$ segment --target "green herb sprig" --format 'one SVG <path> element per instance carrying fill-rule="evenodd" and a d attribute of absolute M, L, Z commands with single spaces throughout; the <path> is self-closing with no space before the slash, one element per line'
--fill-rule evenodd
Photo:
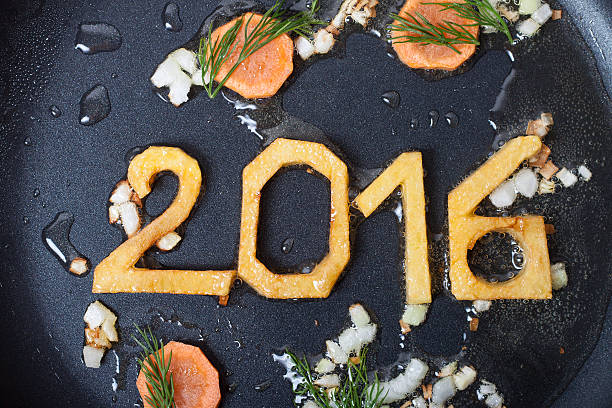
<path fill-rule="evenodd" d="M 174 400 L 174 386 L 172 374 L 169 370 L 172 356 L 172 352 L 169 353 L 167 361 L 165 358 L 163 342 L 155 337 L 149 327 L 144 330 L 135 325 L 141 339 L 133 335 L 131 336 L 143 350 L 138 360 L 140 367 L 144 374 L 146 379 L 146 386 L 150 394 L 144 398 L 147 403 L 154 408 L 176 408 Z"/>
<path fill-rule="evenodd" d="M 207 36 L 201 38 L 198 55 L 199 61 L 202 68 L 202 81 L 208 95 L 211 99 L 215 97 L 239 65 L 252 54 L 283 34 L 294 33 L 298 35 L 308 37 L 312 32 L 312 26 L 326 24 L 314 17 L 319 7 L 318 0 L 314 0 L 308 10 L 299 12 L 289 17 L 283 8 L 284 0 L 277 0 L 273 6 L 264 13 L 260 21 L 251 29 L 249 28 L 253 15 L 248 18 L 246 24 L 244 16 L 240 17 L 226 33 L 220 38 L 213 40 L 212 35 L 213 30 L 211 22 Z M 245 24 L 243 44 L 236 60 L 226 75 L 215 84 L 215 80 L 223 65 L 233 54 L 237 46 L 236 39 L 244 22 Z"/>
<path fill-rule="evenodd" d="M 489 26 L 505 34 L 509 41 L 512 41 L 512 37 L 505 21 L 488 0 L 464 0 L 460 2 L 423 2 L 424 5 L 435 5 L 441 7 L 440 11 L 453 10 L 456 15 L 473 22 L 466 24 L 460 24 L 446 20 L 436 26 L 420 13 L 411 14 L 406 12 L 404 16 L 396 14 L 390 14 L 396 23 L 390 25 L 390 30 L 403 33 L 393 39 L 393 43 L 412 43 L 442 45 L 447 47 L 458 53 L 461 53 L 455 46 L 459 44 L 470 44 L 479 45 L 480 41 L 466 28 L 476 26 Z"/>
<path fill-rule="evenodd" d="M 313 377 L 309 364 L 305 357 L 302 360 L 288 350 L 286 351 L 295 365 L 296 372 L 304 379 L 302 383 L 298 385 L 294 391 L 295 395 L 311 398 L 320 408 L 380 408 L 386 395 L 383 395 L 383 390 L 376 374 L 373 381 L 368 380 L 366 360 L 367 346 L 360 351 L 359 363 L 355 364 L 351 361 L 348 362 L 346 376 L 337 391 L 328 395 L 325 391 L 314 384 L 315 380 Z"/>

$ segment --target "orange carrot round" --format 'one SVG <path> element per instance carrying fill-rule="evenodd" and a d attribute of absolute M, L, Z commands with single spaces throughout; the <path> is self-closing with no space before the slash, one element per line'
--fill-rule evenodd
<path fill-rule="evenodd" d="M 294 47 L 291 38 L 286 34 L 282 34 L 252 54 L 242 62 L 225 83 L 226 87 L 233 90 L 246 98 L 266 98 L 275 94 L 293 71 L 293 64 L 292 60 Z M 219 72 L 215 78 L 218 82 L 224 78 L 236 62 L 244 43 L 244 31 L 250 17 L 248 29 L 253 30 L 262 17 L 260 14 L 247 13 L 243 16 L 244 21 L 235 41 L 234 51 L 222 65 Z M 212 34 L 213 42 L 216 41 L 235 25 L 237 18 L 214 30 Z"/>
<path fill-rule="evenodd" d="M 184 408 L 217 408 L 221 399 L 219 384 L 219 373 L 203 353 L 200 348 L 186 344 L 172 341 L 164 346 L 164 355 L 167 360 L 171 352 L 170 369 L 172 375 L 174 387 L 174 401 L 177 407 Z M 149 393 L 147 387 L 147 381 L 142 369 L 137 379 L 137 387 L 146 408 L 152 408 L 145 400 Z"/>
<path fill-rule="evenodd" d="M 395 50 L 400 60 L 405 64 L 413 68 L 452 70 L 457 68 L 474 54 L 476 47 L 474 44 L 457 44 L 453 46 L 461 53 L 458 53 L 443 45 L 393 42 L 392 46 Z M 420 3 L 424 0 L 407 0 L 398 14 L 401 17 L 405 17 L 407 12 L 415 16 L 419 13 L 429 20 L 432 24 L 436 25 L 443 24 L 445 20 L 464 25 L 473 23 L 473 21 L 457 16 L 454 10 L 448 10 L 442 11 L 442 7 L 437 5 L 427 5 Z M 477 38 L 479 33 L 479 26 L 469 26 L 465 28 Z M 404 32 L 392 31 L 392 38 L 408 34 Z M 446 2 L 449 0 L 427 0 L 427 2 Z"/>

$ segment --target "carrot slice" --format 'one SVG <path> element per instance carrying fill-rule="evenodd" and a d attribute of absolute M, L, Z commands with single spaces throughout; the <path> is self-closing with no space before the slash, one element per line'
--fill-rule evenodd
<path fill-rule="evenodd" d="M 225 84 L 226 87 L 233 90 L 246 98 L 266 98 L 275 94 L 293 71 L 293 42 L 287 34 L 283 34 L 270 42 L 245 59 L 233 73 Z M 246 13 L 240 30 L 234 43 L 236 45 L 233 52 L 222 65 L 215 79 L 219 81 L 224 78 L 238 59 L 239 53 L 243 48 L 245 27 L 250 18 L 248 29 L 253 30 L 262 17 L 260 14 Z M 213 31 L 212 35 L 213 43 L 234 26 L 239 17 Z"/>
<path fill-rule="evenodd" d="M 164 346 L 164 355 L 167 360 L 171 352 L 170 369 L 173 377 L 174 391 L 174 401 L 177 407 L 184 408 L 217 408 L 221 399 L 219 384 L 219 373 L 203 353 L 200 348 L 186 344 L 172 341 Z M 144 404 L 144 408 L 153 408 L 146 401 L 145 397 L 149 395 L 146 378 L 141 369 L 136 384 Z"/>
<path fill-rule="evenodd" d="M 453 46 L 461 53 L 458 53 L 446 46 L 429 44 L 409 43 L 393 42 L 392 46 L 403 63 L 413 68 L 452 70 L 457 68 L 474 54 L 476 46 L 472 44 L 457 44 Z M 398 15 L 404 18 L 407 12 L 415 16 L 419 13 L 429 20 L 433 25 L 438 25 L 448 21 L 463 25 L 472 24 L 473 21 L 457 16 L 455 12 L 451 10 L 441 11 L 443 7 L 436 5 L 425 5 L 420 2 L 446 2 L 449 0 L 407 0 L 398 14 Z M 479 26 L 467 26 L 466 29 L 477 38 L 479 33 Z M 392 31 L 392 38 L 407 34 L 404 32 L 396 31 Z"/>

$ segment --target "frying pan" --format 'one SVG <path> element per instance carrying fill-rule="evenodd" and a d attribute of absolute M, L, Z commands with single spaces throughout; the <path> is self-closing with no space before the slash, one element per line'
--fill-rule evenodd
<path fill-rule="evenodd" d="M 283 108 L 297 125 L 281 135 L 304 138 L 327 136 L 353 168 L 379 168 L 403 151 L 423 151 L 430 233 L 445 232 L 445 198 L 449 190 L 488 156 L 493 141 L 518 133 L 517 126 L 543 111 L 553 112 L 556 124 L 548 139 L 558 162 L 571 166 L 586 162 L 595 174 L 591 181 L 546 197 L 519 203 L 527 211 L 545 215 L 559 231 L 548 241 L 552 259 L 568 262 L 569 285 L 550 301 L 499 301 L 483 316 L 477 333 L 468 333 L 464 304 L 438 289 L 427 322 L 412 333 L 401 348 L 397 324 L 403 305 L 399 227 L 393 212 L 382 210 L 355 229 L 352 261 L 328 300 L 272 301 L 261 298 L 244 284 L 233 289 L 228 307 L 219 308 L 213 297 L 147 294 L 91 294 L 92 273 L 81 279 L 67 273 L 44 247 L 40 231 L 61 211 L 70 211 L 75 218 L 70 240 L 95 266 L 121 242 L 121 234 L 106 223 L 106 202 L 111 189 L 126 173 L 125 155 L 132 147 L 159 144 L 179 146 L 199 160 L 205 179 L 205 191 L 189 222 L 180 249 L 159 257 L 162 263 L 179 268 L 228 268 L 235 265 L 241 205 L 241 170 L 262 150 L 260 140 L 240 123 L 232 106 L 221 97 L 211 100 L 201 95 L 177 110 L 152 94 L 148 78 L 166 53 L 188 41 L 217 2 L 178 1 L 184 29 L 176 34 L 164 31 L 160 17 L 164 1 L 86 3 L 74 1 L 8 2 L 2 12 L 0 157 L 3 165 L 0 230 L 0 309 L 4 315 L 0 344 L 4 406 L 138 406 L 133 323 L 151 326 L 158 336 L 199 345 L 220 370 L 225 407 L 285 407 L 292 404 L 290 385 L 282 380 L 283 369 L 272 361 L 271 354 L 286 347 L 312 355 L 322 352 L 324 340 L 336 336 L 344 325 L 348 306 L 358 300 L 368 307 L 381 329 L 373 350 L 375 367 L 388 367 L 409 353 L 433 363 L 456 357 L 464 344 L 468 351 L 459 355 L 477 366 L 480 376 L 496 383 L 511 407 L 608 407 L 612 403 L 610 356 L 612 313 L 606 312 L 611 289 L 610 270 L 610 154 L 612 67 L 612 5 L 605 0 L 552 2 L 565 10 L 562 21 L 548 23 L 537 38 L 517 46 L 523 57 L 517 81 L 501 89 L 513 66 L 505 53 L 495 49 L 480 54 L 466 73 L 432 82 L 389 56 L 382 40 L 364 32 L 351 35 L 333 56 L 299 68 L 298 76 L 283 89 Z M 263 190 L 258 256 L 268 265 L 280 270 L 318 260 L 326 253 L 329 184 L 301 170 L 289 170 L 274 177 Z M 81 361 L 84 309 L 98 298 L 118 314 L 121 340 L 99 369 L 86 369 Z M 110 22 L 120 30 L 124 42 L 117 51 L 87 56 L 73 49 L 77 24 L 92 21 Z M 108 87 L 112 108 L 109 117 L 90 127 L 78 124 L 80 95 L 98 83 Z M 161 177 L 146 204 L 148 213 L 159 214 L 171 200 L 177 183 L 172 177 Z M 459 126 L 428 126 L 430 110 L 457 113 Z M 506 103 L 495 113 L 499 127 L 494 131 L 487 122 L 498 95 L 505 93 Z M 396 110 L 383 104 L 379 95 L 393 89 L 402 97 Z M 477 406 L 473 388 L 457 397 L 456 406 Z M 439 248 L 432 248 L 432 273 L 440 275 Z M 293 250 L 286 255 L 280 248 L 287 237 L 294 240 Z M 57 119 L 48 112 L 52 104 L 63 112 Z"/>

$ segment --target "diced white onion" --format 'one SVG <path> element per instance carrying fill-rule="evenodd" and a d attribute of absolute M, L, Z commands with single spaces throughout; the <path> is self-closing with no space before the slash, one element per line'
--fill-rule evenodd
<path fill-rule="evenodd" d="M 479 400 L 483 399 L 489 395 L 496 393 L 497 390 L 495 385 L 492 383 L 488 381 L 484 380 L 482 380 L 479 388 L 477 391 L 477 395 Z"/>
<path fill-rule="evenodd" d="M 100 366 L 101 360 L 105 353 L 105 349 L 85 345 L 83 348 L 83 359 L 86 367 L 93 368 L 99 368 Z"/>
<path fill-rule="evenodd" d="M 524 20 L 518 23 L 516 26 L 517 31 L 521 34 L 527 36 L 531 36 L 536 33 L 539 29 L 541 25 L 531 18 L 526 19 L 528 20 Z"/>
<path fill-rule="evenodd" d="M 536 174 L 532 170 L 527 168 L 523 168 L 517 172 L 517 173 L 513 178 L 514 186 L 517 192 L 522 195 L 528 198 L 532 198 L 537 191 L 539 183 Z"/>
<path fill-rule="evenodd" d="M 168 55 L 168 59 L 174 59 L 184 71 L 188 72 L 191 76 L 196 71 L 197 67 L 197 58 L 195 53 L 184 48 L 179 48 Z"/>
<path fill-rule="evenodd" d="M 412 405 L 413 403 L 414 408 L 428 408 L 427 403 L 423 397 L 421 396 L 418 397 L 412 400 Z"/>
<path fill-rule="evenodd" d="M 501 395 L 497 393 L 493 393 L 486 398 L 485 403 L 489 408 L 501 408 L 503 404 L 504 400 L 502 396 Z"/>
<path fill-rule="evenodd" d="M 554 264 L 550 266 L 551 274 L 551 280 L 553 290 L 558 290 L 566 286 L 567 286 L 568 280 L 565 263 L 560 262 Z"/>
<path fill-rule="evenodd" d="M 586 181 L 588 181 L 590 180 L 592 176 L 592 172 L 584 165 L 580 165 L 578 168 L 578 172 L 581 177 Z"/>
<path fill-rule="evenodd" d="M 363 306 L 357 303 L 350 306 L 349 309 L 349 313 L 352 321 L 355 326 L 360 327 L 367 326 L 370 322 L 370 317 L 368 313 Z"/>
<path fill-rule="evenodd" d="M 112 319 L 116 317 L 110 310 L 99 301 L 95 301 L 89 305 L 84 315 L 83 319 L 90 329 L 94 329 L 100 327 L 104 321 L 108 318 Z"/>
<path fill-rule="evenodd" d="M 191 85 L 191 77 L 184 73 L 185 72 L 180 71 L 176 76 L 174 81 L 169 85 L 169 90 L 168 97 L 170 101 L 173 105 L 177 107 L 188 100 L 188 95 Z"/>
<path fill-rule="evenodd" d="M 541 0 L 520 0 L 519 7 L 519 13 L 523 15 L 528 15 L 533 13 L 539 8 L 541 4 Z"/>
<path fill-rule="evenodd" d="M 170 232 L 162 237 L 157 241 L 156 245 L 160 250 L 165 251 L 169 251 L 173 249 L 182 239 L 180 235 L 175 232 Z"/>
<path fill-rule="evenodd" d="M 514 184 L 511 180 L 506 180 L 497 187 L 489 196 L 490 201 L 495 207 L 500 208 L 504 208 L 512 205 L 516 197 L 516 193 L 515 189 Z"/>
<path fill-rule="evenodd" d="M 141 223 L 140 218 L 136 204 L 130 201 L 119 205 L 118 208 L 121 220 L 121 223 L 128 237 L 130 237 L 136 233 L 140 228 Z"/>
<path fill-rule="evenodd" d="M 327 339 L 326 344 L 328 354 L 332 361 L 337 364 L 346 364 L 348 360 L 348 356 L 343 350 L 336 342 Z"/>
<path fill-rule="evenodd" d="M 564 167 L 556 173 L 556 176 L 563 185 L 565 187 L 570 187 L 574 185 L 578 180 L 577 176 L 572 173 L 566 168 Z"/>
<path fill-rule="evenodd" d="M 412 305 L 410 304 L 405 306 L 405 310 L 402 316 L 402 321 L 407 324 L 411 326 L 417 326 L 421 324 L 425 321 L 426 314 L 428 309 L 429 304 L 416 304 Z"/>
<path fill-rule="evenodd" d="M 473 301 L 473 307 L 475 311 L 479 313 L 481 312 L 488 311 L 492 304 L 493 303 L 489 300 L 477 300 Z"/>
<path fill-rule="evenodd" d="M 306 60 L 310 57 L 315 53 L 315 47 L 313 43 L 308 39 L 299 35 L 295 41 L 296 49 L 298 53 L 302 60 Z"/>
<path fill-rule="evenodd" d="M 435 382 L 432 389 L 432 401 L 436 404 L 442 404 L 454 396 L 456 392 L 456 387 L 452 376 L 444 377 Z"/>
<path fill-rule="evenodd" d="M 456 386 L 458 390 L 464 390 L 475 381 L 477 374 L 476 370 L 470 366 L 464 366 L 452 376 Z"/>
<path fill-rule="evenodd" d="M 307 400 L 302 407 L 303 408 L 320 408 L 314 401 L 310 400 Z"/>
<path fill-rule="evenodd" d="M 541 6 L 532 14 L 531 15 L 531 19 L 532 19 L 537 23 L 541 25 L 542 25 L 548 21 L 552 16 L 552 11 L 549 5 L 545 3 Z"/>
<path fill-rule="evenodd" d="M 333 35 L 324 29 L 320 29 L 314 36 L 314 46 L 317 53 L 321 54 L 325 54 L 330 51 L 334 44 L 334 39 Z"/>
<path fill-rule="evenodd" d="M 328 388 L 332 388 L 339 387 L 340 385 L 340 379 L 338 375 L 336 374 L 328 374 L 321 377 L 314 381 L 314 384 L 321 387 Z"/>
<path fill-rule="evenodd" d="M 127 180 L 121 180 L 116 186 L 109 199 L 110 202 L 114 204 L 121 204 L 131 200 L 130 199 L 132 194 L 132 189 Z"/>
<path fill-rule="evenodd" d="M 457 367 L 457 361 L 450 362 L 452 363 L 447 364 L 443 367 L 441 369 L 438 374 L 439 377 L 446 377 L 451 375 L 456 371 Z"/>
<path fill-rule="evenodd" d="M 335 370 L 336 365 L 330 360 L 326 358 L 322 358 L 317 364 L 315 367 L 315 372 L 319 373 L 320 374 L 324 374 L 329 373 Z"/>
<path fill-rule="evenodd" d="M 119 221 L 120 217 L 119 209 L 118 205 L 111 205 L 108 209 L 109 223 L 113 224 Z"/>
<path fill-rule="evenodd" d="M 150 79 L 154 86 L 158 88 L 168 86 L 173 83 L 179 74 L 182 73 L 180 66 L 175 60 L 171 59 L 166 59 L 158 66 L 154 74 Z"/>
<path fill-rule="evenodd" d="M 115 327 L 116 317 L 116 316 L 111 317 L 113 318 L 108 318 L 104 320 L 101 327 L 103 332 L 110 342 L 117 342 L 118 340 L 118 335 Z"/>
<path fill-rule="evenodd" d="M 349 355 L 353 353 L 358 354 L 363 346 L 372 342 L 376 335 L 376 325 L 372 324 L 360 327 L 352 327 L 344 330 L 338 337 L 338 343 L 344 352 Z"/>
<path fill-rule="evenodd" d="M 380 388 L 382 391 L 382 395 L 386 395 L 382 403 L 389 403 L 405 399 L 407 395 L 411 393 L 420 385 L 428 370 L 428 366 L 420 360 L 413 358 L 403 372 L 393 379 L 386 382 L 380 382 Z"/>
<path fill-rule="evenodd" d="M 541 194 L 550 194 L 555 192 L 555 183 L 551 180 L 547 180 L 543 177 L 540 181 L 538 189 L 538 193 Z"/>

